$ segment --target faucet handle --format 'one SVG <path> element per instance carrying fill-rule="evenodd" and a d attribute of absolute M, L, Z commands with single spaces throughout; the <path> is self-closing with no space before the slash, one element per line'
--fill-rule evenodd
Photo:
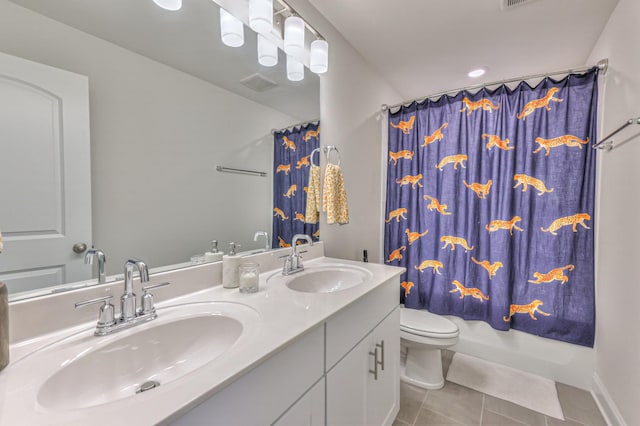
<path fill-rule="evenodd" d="M 170 285 L 170 282 L 161 282 L 163 283 L 149 285 L 142 288 L 144 293 L 141 298 L 142 300 L 142 308 L 141 314 L 149 314 L 155 312 L 154 302 L 153 298 L 153 294 L 150 293 L 149 290 Z"/>
<path fill-rule="evenodd" d="M 81 302 L 75 303 L 75 309 L 82 307 L 98 303 L 103 303 L 99 311 L 98 327 L 105 327 L 110 326 L 115 324 L 115 310 L 114 306 L 109 301 L 114 297 L 110 295 L 106 296 Z"/>

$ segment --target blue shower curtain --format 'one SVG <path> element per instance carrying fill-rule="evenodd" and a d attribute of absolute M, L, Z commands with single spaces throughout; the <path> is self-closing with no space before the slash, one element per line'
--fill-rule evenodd
<path fill-rule="evenodd" d="M 310 122 L 307 126 L 276 132 L 274 136 L 273 211 L 273 235 L 272 246 L 276 248 L 289 247 L 294 234 L 306 234 L 312 236 L 313 241 L 319 241 L 319 223 L 306 223 L 305 218 L 310 165 L 313 164 L 318 165 L 320 160 L 319 150 L 312 154 L 315 149 L 319 148 L 320 126 L 319 121 L 317 125 Z"/>
<path fill-rule="evenodd" d="M 385 230 L 385 258 L 387 263 L 406 267 L 400 290 L 401 301 L 409 308 L 425 308 L 434 313 L 454 315 L 470 320 L 482 320 L 499 330 L 516 329 L 545 337 L 593 347 L 595 325 L 594 278 L 594 210 L 596 153 L 590 146 L 596 139 L 597 69 L 583 74 L 572 74 L 559 81 L 547 78 L 533 88 L 523 81 L 513 90 L 503 85 L 494 90 L 483 89 L 475 94 L 464 92 L 404 107 L 389 116 L 389 151 Z"/>

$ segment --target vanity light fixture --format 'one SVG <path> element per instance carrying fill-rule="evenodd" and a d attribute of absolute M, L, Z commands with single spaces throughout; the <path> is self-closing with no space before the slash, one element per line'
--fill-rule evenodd
<path fill-rule="evenodd" d="M 485 74 L 487 70 L 486 68 L 482 67 L 481 68 L 475 69 L 469 72 L 468 73 L 467 75 L 472 78 L 477 78 Z"/>
<path fill-rule="evenodd" d="M 295 15 L 285 18 L 284 29 L 284 50 L 287 55 L 294 56 L 298 58 L 303 58 L 304 52 L 305 28 L 305 22 L 299 17 Z"/>
<path fill-rule="evenodd" d="M 266 38 L 261 34 L 257 34 L 257 41 L 258 61 L 261 65 L 269 67 L 274 66 L 278 63 L 278 47 L 273 43 Z"/>
<path fill-rule="evenodd" d="M 310 70 L 316 74 L 320 74 L 325 73 L 328 69 L 328 44 L 325 40 L 321 39 L 317 39 L 312 42 L 310 46 Z"/>
<path fill-rule="evenodd" d="M 244 43 L 244 28 L 242 22 L 231 14 L 222 8 L 220 8 L 220 17 L 221 39 L 224 44 L 231 47 L 241 47 Z"/>
<path fill-rule="evenodd" d="M 273 0 L 249 0 L 249 27 L 259 34 L 266 34 L 271 32 L 273 27 Z"/>
<path fill-rule="evenodd" d="M 286 70 L 287 68 L 287 78 L 291 81 L 300 81 L 304 79 L 304 67 L 303 63 L 296 58 L 290 55 L 287 55 Z"/>
<path fill-rule="evenodd" d="M 164 9 L 171 11 L 176 11 L 182 8 L 182 0 L 153 0 L 155 4 Z"/>

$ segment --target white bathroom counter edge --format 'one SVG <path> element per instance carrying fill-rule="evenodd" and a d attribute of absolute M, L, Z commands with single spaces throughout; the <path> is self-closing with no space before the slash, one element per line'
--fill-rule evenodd
<path fill-rule="evenodd" d="M 323 257 L 304 262 L 309 267 L 325 264 L 346 264 L 366 269 L 372 273 L 371 279 L 360 285 L 334 293 L 304 293 L 290 290 L 279 280 L 266 281 L 280 270 L 261 272 L 259 293 L 243 294 L 236 289 L 228 289 L 218 286 L 158 303 L 158 308 L 179 304 L 207 301 L 222 301 L 242 303 L 253 308 L 260 314 L 262 323 L 258 332 L 253 332 L 253 341 L 244 340 L 214 362 L 152 392 L 94 407 L 68 411 L 53 411 L 34 406 L 32 412 L 16 411 L 12 413 L 9 405 L 0 404 L 0 424 L 13 424 L 17 421 L 52 424 L 67 424 L 91 418 L 93 424 L 112 424 L 119 421 L 152 424 L 176 419 L 284 348 L 289 344 L 372 290 L 402 273 L 403 268 Z M 12 350 L 14 360 L 43 345 L 41 338 L 20 344 L 20 350 Z M 92 328 L 94 324 L 90 323 L 42 336 L 49 342 L 81 329 Z M 11 391 L 0 386 L 0 400 L 6 403 Z M 4 382 L 0 372 L 0 383 Z"/>

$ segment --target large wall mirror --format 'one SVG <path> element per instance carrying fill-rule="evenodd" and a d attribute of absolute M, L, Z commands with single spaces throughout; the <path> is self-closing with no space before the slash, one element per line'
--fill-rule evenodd
<path fill-rule="evenodd" d="M 215 238 L 224 252 L 231 241 L 241 245 L 241 251 L 264 247 L 264 240 L 253 242 L 255 231 L 271 231 L 272 212 L 273 144 L 272 130 L 319 118 L 319 78 L 306 69 L 304 81 L 287 81 L 284 54 L 280 52 L 278 66 L 266 68 L 257 63 L 256 34 L 244 27 L 245 43 L 241 48 L 229 48 L 220 42 L 219 6 L 211 0 L 188 0 L 177 13 L 158 8 L 152 0 L 120 0 L 98 1 L 74 0 L 0 0 L 0 53 L 88 77 L 88 123 L 90 147 L 90 164 L 75 164 L 66 158 L 60 179 L 74 179 L 68 170 L 90 168 L 90 209 L 90 235 L 86 241 L 69 241 L 63 248 L 21 253 L 22 262 L 37 257 L 41 266 L 8 266 L 14 246 L 37 235 L 21 225 L 26 220 L 42 216 L 41 197 L 33 188 L 42 183 L 25 184 L 24 177 L 12 180 L 4 173 L 1 193 L 32 202 L 32 208 L 8 219 L 12 206 L 0 206 L 0 229 L 4 236 L 4 251 L 0 255 L 0 280 L 7 282 L 12 299 L 41 295 L 74 287 L 68 283 L 96 277 L 96 267 L 83 264 L 81 280 L 67 272 L 60 260 L 45 259 L 47 252 L 64 252 L 66 257 L 82 261 L 85 254 L 73 252 L 76 242 L 105 251 L 107 276 L 121 274 L 124 261 L 132 256 L 142 259 L 152 268 L 188 264 L 191 256 L 206 253 Z M 266 172 L 266 177 L 219 172 L 216 166 Z M 7 97 L 14 82 L 0 68 L 0 89 Z M 27 165 L 15 161 L 12 173 L 30 176 Z M 63 205 L 57 210 L 79 215 L 84 208 Z M 0 129 L 2 144 L 17 142 Z M 59 193 L 60 203 L 73 197 Z M 25 161 L 32 156 L 25 147 Z"/>

